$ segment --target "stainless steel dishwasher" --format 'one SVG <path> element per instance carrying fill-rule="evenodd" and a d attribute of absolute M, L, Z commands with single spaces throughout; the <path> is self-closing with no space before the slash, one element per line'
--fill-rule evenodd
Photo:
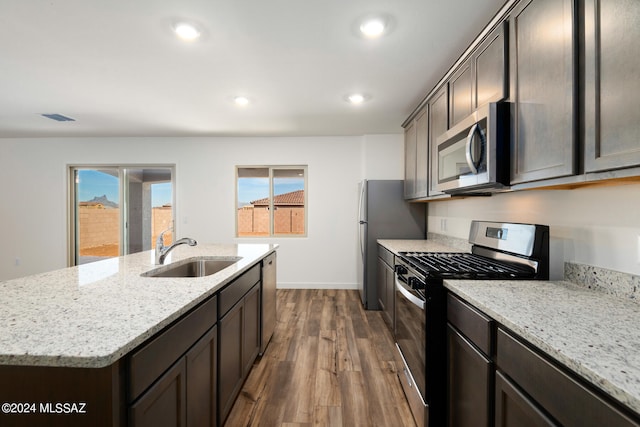
<path fill-rule="evenodd" d="M 276 311 L 276 252 L 274 252 L 263 259 L 262 264 L 262 319 L 260 355 L 263 354 L 273 334 L 275 327 L 277 318 Z"/>

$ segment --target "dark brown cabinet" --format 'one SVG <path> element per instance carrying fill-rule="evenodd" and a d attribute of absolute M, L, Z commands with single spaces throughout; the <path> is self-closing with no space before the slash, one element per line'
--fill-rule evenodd
<path fill-rule="evenodd" d="M 496 401 L 495 416 L 496 418 L 495 427 L 547 427 L 558 426 L 543 413 L 515 386 L 499 372 L 496 372 L 495 389 L 496 387 Z"/>
<path fill-rule="evenodd" d="M 640 99 L 637 95 L 640 91 L 640 10 L 640 3 L 636 0 L 584 0 L 585 70 L 585 118 L 584 122 L 585 152 L 585 172 L 596 172 L 640 165 Z"/>
<path fill-rule="evenodd" d="M 395 258 L 394 254 L 379 244 L 378 249 L 378 262 L 377 287 L 379 308 L 382 310 L 382 317 L 386 324 L 393 330 L 394 324 L 395 293 L 394 290 L 395 282 L 394 270 Z"/>
<path fill-rule="evenodd" d="M 207 426 L 212 427 L 216 426 L 217 352 L 217 328 L 214 326 L 181 358 L 146 391 L 131 407 L 131 426 L 183 426 L 192 427 Z"/>
<path fill-rule="evenodd" d="M 427 197 L 428 193 L 428 124 L 428 108 L 425 106 L 407 126 L 405 129 L 405 180 L 404 195 L 405 199 L 415 199 Z"/>
<path fill-rule="evenodd" d="M 449 127 L 453 127 L 463 119 L 470 115 L 474 108 L 473 89 L 473 76 L 471 63 L 471 59 L 467 59 L 455 72 L 449 80 L 449 107 L 450 111 L 449 116 L 450 120 Z"/>
<path fill-rule="evenodd" d="M 240 302 L 221 319 L 219 324 L 220 330 L 220 342 L 221 346 L 220 357 L 220 378 L 219 395 L 221 422 L 227 417 L 243 382 L 243 367 L 242 352 L 244 305 Z"/>
<path fill-rule="evenodd" d="M 149 390 L 145 393 L 131 406 L 130 413 L 130 421 L 132 427 L 148 426 L 186 426 L 187 403 L 186 390 L 186 362 L 184 358 L 176 363 L 163 375 L 159 378 Z"/>
<path fill-rule="evenodd" d="M 215 326 L 217 318 L 217 297 L 213 296 L 171 326 L 135 351 L 128 357 L 129 377 L 128 385 L 130 402 L 129 417 L 131 426 L 216 426 L 216 405 L 215 401 L 217 384 L 216 372 L 217 368 L 217 330 Z"/>
<path fill-rule="evenodd" d="M 435 94 L 428 100 L 429 118 L 428 140 L 430 165 L 429 176 L 429 196 L 436 196 L 445 194 L 437 189 L 438 179 L 438 154 L 436 141 L 438 137 L 448 130 L 448 119 L 449 115 L 448 106 L 448 87 L 446 84 L 434 93 Z"/>
<path fill-rule="evenodd" d="M 261 343 L 260 338 L 260 303 L 261 299 L 260 286 L 255 286 L 247 294 L 244 299 L 244 312 L 243 345 L 243 365 L 245 376 L 250 370 L 259 352 Z"/>
<path fill-rule="evenodd" d="M 496 426 L 520 426 L 519 421 L 525 416 L 533 421 L 530 425 L 553 425 L 591 427 L 624 427 L 639 426 L 639 422 L 626 415 L 599 393 L 586 386 L 572 374 L 557 366 L 553 362 L 518 338 L 502 328 L 498 328 L 496 362 L 497 366 L 496 389 Z"/>
<path fill-rule="evenodd" d="M 493 385 L 494 365 L 492 360 L 493 338 L 493 320 L 481 313 L 471 306 L 449 293 L 447 300 L 447 348 L 448 364 L 447 368 L 448 382 L 448 426 L 453 427 L 463 427 L 467 426 L 488 427 L 493 425 Z"/>
<path fill-rule="evenodd" d="M 215 326 L 193 346 L 186 355 L 186 371 L 187 409 L 187 427 L 213 427 L 217 425 L 217 377 L 218 333 L 217 326 Z"/>
<path fill-rule="evenodd" d="M 475 50 L 471 58 L 474 78 L 473 83 L 473 92 L 472 101 L 474 110 L 488 103 L 502 101 L 508 96 L 508 81 L 507 76 L 508 62 L 507 58 L 508 48 L 508 38 L 507 23 L 505 20 L 495 28 Z"/>
<path fill-rule="evenodd" d="M 227 417 L 260 349 L 260 266 L 258 265 L 223 290 L 220 294 L 220 304 L 222 316 L 218 322 L 219 332 L 219 422 L 221 426 Z"/>
<path fill-rule="evenodd" d="M 575 92 L 576 84 L 574 78 L 574 24 L 575 10 L 573 0 L 524 0 L 516 5 L 509 18 L 510 100 L 512 104 L 511 143 L 511 184 L 515 184 L 576 174 Z"/>

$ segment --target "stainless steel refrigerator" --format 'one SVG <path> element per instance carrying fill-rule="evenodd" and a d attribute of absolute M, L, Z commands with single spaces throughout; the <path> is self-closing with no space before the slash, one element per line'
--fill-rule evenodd
<path fill-rule="evenodd" d="M 404 200 L 404 180 L 365 180 L 359 183 L 359 258 L 358 278 L 360 294 L 365 309 L 378 309 L 377 282 L 377 239 L 424 239 L 426 235 L 426 203 L 409 203 Z"/>

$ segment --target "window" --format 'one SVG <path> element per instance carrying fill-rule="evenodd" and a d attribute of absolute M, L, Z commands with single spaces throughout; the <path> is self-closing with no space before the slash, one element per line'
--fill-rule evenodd
<path fill-rule="evenodd" d="M 306 166 L 244 166 L 236 168 L 237 184 L 237 205 L 236 228 L 238 237 L 298 236 L 306 236 L 307 201 L 306 186 Z"/>
<path fill-rule="evenodd" d="M 70 178 L 70 206 L 69 249 L 70 265 L 77 265 L 107 258 L 139 252 L 152 249 L 157 235 L 173 225 L 174 210 L 173 195 L 173 167 L 129 167 L 77 167 L 69 168 Z M 167 232 L 164 237 L 167 244 L 171 242 L 171 232 Z"/>

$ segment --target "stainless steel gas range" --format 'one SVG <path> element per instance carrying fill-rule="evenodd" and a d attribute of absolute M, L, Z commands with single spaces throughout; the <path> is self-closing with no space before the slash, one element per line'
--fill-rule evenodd
<path fill-rule="evenodd" d="M 400 358 L 404 365 L 399 377 L 418 426 L 437 427 L 445 425 L 446 417 L 446 345 L 445 338 L 446 316 L 446 292 L 442 281 L 449 279 L 496 280 L 547 280 L 549 275 L 549 226 L 527 224 L 472 221 L 468 241 L 473 245 L 470 253 L 401 252 L 396 259 L 395 274 L 395 336 Z"/>

